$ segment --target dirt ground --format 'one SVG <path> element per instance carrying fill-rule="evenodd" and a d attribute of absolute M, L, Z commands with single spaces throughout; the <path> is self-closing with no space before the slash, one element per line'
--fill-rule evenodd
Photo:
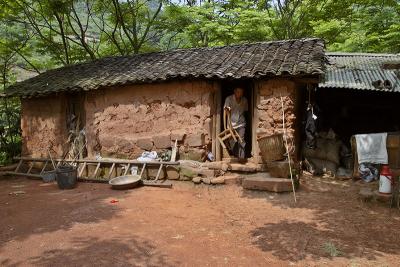
<path fill-rule="evenodd" d="M 400 212 L 381 203 L 365 203 L 359 200 L 357 193 L 361 184 L 350 182 L 330 182 L 321 178 L 303 179 L 301 189 L 298 193 L 298 204 L 293 204 L 292 194 L 280 194 L 244 191 L 238 186 L 196 186 L 188 182 L 176 182 L 173 189 L 143 187 L 127 191 L 114 191 L 106 184 L 80 183 L 75 190 L 60 191 L 55 184 L 45 184 L 39 181 L 13 177 L 0 177 L 0 266 L 323 266 L 400 266 Z"/>

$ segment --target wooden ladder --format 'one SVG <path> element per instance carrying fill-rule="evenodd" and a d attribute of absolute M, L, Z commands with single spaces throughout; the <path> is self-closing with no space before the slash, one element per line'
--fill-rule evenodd
<path fill-rule="evenodd" d="M 162 170 L 165 166 L 175 165 L 179 165 L 179 162 L 140 161 L 134 160 L 112 159 L 102 159 L 98 160 L 88 159 L 71 160 L 65 159 L 53 159 L 57 167 L 64 162 L 68 163 L 76 167 L 78 179 L 89 181 L 107 181 L 114 177 L 119 176 L 117 169 L 121 170 L 120 175 L 128 175 L 131 167 L 136 166 L 141 167 L 140 172 L 140 176 L 142 177 L 146 169 L 150 166 L 158 166 L 157 174 L 154 180 L 143 180 L 144 185 L 152 186 L 171 187 L 172 183 L 169 181 L 162 181 L 160 178 Z M 46 171 L 49 171 L 48 166 L 51 165 L 51 159 L 47 158 L 14 157 L 14 159 L 19 161 L 15 170 L 7 172 L 6 174 L 32 177 L 41 179 L 43 175 Z M 39 173 L 32 173 L 35 163 L 44 163 Z M 95 165 L 95 169 L 93 173 L 90 174 L 89 167 Z M 108 173 L 100 172 L 104 167 L 109 167 Z M 30 166 L 26 171 L 21 168 L 26 165 Z M 86 170 L 87 176 L 83 176 Z M 98 176 L 104 174 L 100 177 Z"/>

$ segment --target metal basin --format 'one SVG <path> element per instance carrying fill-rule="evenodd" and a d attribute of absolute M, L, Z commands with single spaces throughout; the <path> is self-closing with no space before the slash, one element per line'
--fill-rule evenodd
<path fill-rule="evenodd" d="M 116 177 L 110 180 L 109 183 L 112 187 L 112 189 L 117 189 L 117 190 L 134 188 L 141 184 L 141 177 L 138 175 L 125 175 L 127 176 L 122 176 Z"/>

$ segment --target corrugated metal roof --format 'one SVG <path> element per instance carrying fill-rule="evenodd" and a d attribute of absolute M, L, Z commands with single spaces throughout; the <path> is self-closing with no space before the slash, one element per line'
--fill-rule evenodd
<path fill-rule="evenodd" d="M 394 69 L 389 69 L 383 68 L 384 64 L 400 64 L 400 54 L 386 54 L 364 53 L 352 53 L 336 52 L 334 53 L 326 53 L 328 61 L 326 65 L 326 71 L 324 77 L 324 81 L 319 83 L 319 87 L 324 88 L 344 88 L 364 90 L 370 90 L 390 92 L 400 92 L 400 68 Z M 391 86 L 382 88 L 377 86 L 376 82 L 380 81 L 384 82 L 385 80 L 389 81 Z"/>

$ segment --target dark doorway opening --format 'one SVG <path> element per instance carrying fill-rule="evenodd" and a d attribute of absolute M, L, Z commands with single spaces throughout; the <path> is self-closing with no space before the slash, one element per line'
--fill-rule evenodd
<path fill-rule="evenodd" d="M 220 109 L 221 118 L 223 118 L 223 111 L 225 100 L 228 96 L 232 95 L 236 87 L 240 87 L 244 89 L 244 96 L 248 102 L 248 110 L 246 118 L 245 137 L 246 146 L 245 147 L 245 152 L 246 158 L 252 158 L 252 138 L 253 130 L 252 132 L 253 112 L 253 103 L 254 95 L 253 82 L 250 80 L 242 80 L 240 81 L 226 81 L 222 82 L 221 87 L 221 111 Z M 223 124 L 221 121 L 221 127 L 220 131 L 223 131 Z"/>
<path fill-rule="evenodd" d="M 396 132 L 400 130 L 400 104 L 400 93 L 381 92 L 360 90 L 338 89 L 318 89 L 315 94 L 315 102 L 320 110 L 320 113 L 318 125 L 319 131 L 328 131 L 331 127 L 344 143 L 349 144 L 351 136 L 357 134 L 363 134 L 385 132 Z"/>

